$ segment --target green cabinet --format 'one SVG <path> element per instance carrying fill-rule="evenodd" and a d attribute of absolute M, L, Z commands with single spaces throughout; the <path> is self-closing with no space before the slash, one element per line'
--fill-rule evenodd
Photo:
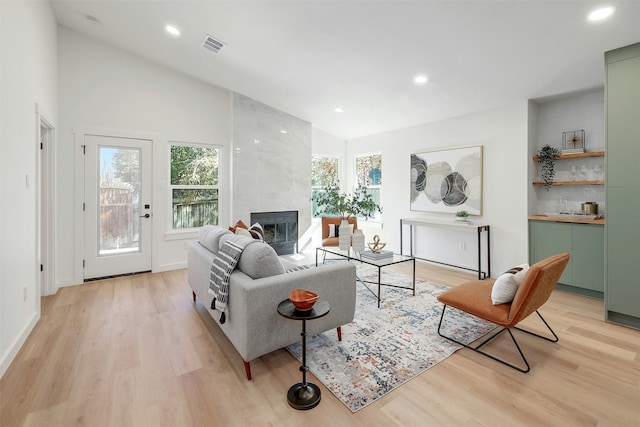
<path fill-rule="evenodd" d="M 561 289 L 599 298 L 603 298 L 604 284 L 604 226 L 597 224 L 586 224 L 531 220 L 529 233 L 530 251 L 530 265 L 557 253 L 568 252 L 571 256 L 570 260 L 558 282 Z"/>
<path fill-rule="evenodd" d="M 606 67 L 605 109 L 606 123 L 606 176 L 605 197 L 606 213 L 605 242 L 606 255 L 605 268 L 605 311 L 607 320 L 633 327 L 640 328 L 640 281 L 637 274 L 640 263 L 640 224 L 637 219 L 637 214 L 640 210 L 640 43 L 605 53 Z"/>
<path fill-rule="evenodd" d="M 574 258 L 573 279 L 573 285 L 581 288 L 603 293 L 604 291 L 604 266 L 605 262 L 604 241 L 604 225 L 584 224 L 573 223 L 572 226 L 573 247 L 572 256 Z"/>

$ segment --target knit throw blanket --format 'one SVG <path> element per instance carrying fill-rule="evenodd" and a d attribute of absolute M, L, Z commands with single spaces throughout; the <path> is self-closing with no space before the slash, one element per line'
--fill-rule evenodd
<path fill-rule="evenodd" d="M 215 295 L 211 304 L 211 309 L 221 311 L 220 321 L 221 325 L 225 323 L 228 311 L 230 276 L 235 268 L 245 247 L 252 242 L 245 239 L 235 239 L 231 238 L 222 245 L 212 264 L 210 275 L 209 293 Z"/>

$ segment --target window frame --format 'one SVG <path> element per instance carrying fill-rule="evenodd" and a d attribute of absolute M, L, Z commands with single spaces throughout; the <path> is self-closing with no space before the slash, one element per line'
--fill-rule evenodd
<path fill-rule="evenodd" d="M 196 232 L 202 227 L 174 228 L 173 211 L 173 190 L 217 190 L 217 198 L 218 204 L 217 213 L 218 223 L 220 223 L 221 212 L 220 205 L 222 197 L 224 177 L 223 176 L 223 167 L 222 162 L 224 149 L 223 145 L 208 143 L 188 142 L 171 140 L 167 142 L 167 162 L 168 166 L 167 173 L 168 178 L 167 195 L 168 200 L 167 203 L 167 227 L 169 235 L 186 234 Z M 213 149 L 217 151 L 218 169 L 218 175 L 217 184 L 211 185 L 182 185 L 184 184 L 176 185 L 172 184 L 171 176 L 172 166 L 172 155 L 171 151 L 174 146 L 190 147 L 204 149 Z"/>
<path fill-rule="evenodd" d="M 334 159 L 336 160 L 335 183 L 340 182 L 340 157 L 336 155 L 320 154 L 313 154 L 312 157 L 312 161 L 311 165 L 312 177 L 313 175 L 313 158 L 323 158 Z M 313 185 L 313 181 L 311 184 L 311 195 L 312 199 L 315 192 L 317 191 L 321 191 L 324 185 Z M 312 219 L 319 218 L 315 213 L 315 202 L 312 202 L 312 206 L 311 211 Z"/>
<path fill-rule="evenodd" d="M 382 193 L 383 185 L 383 157 L 381 152 L 373 152 L 360 154 L 354 156 L 354 189 L 363 183 L 361 183 L 358 178 L 358 159 L 365 157 L 380 156 L 380 161 L 381 183 L 374 185 L 368 183 L 369 179 L 367 179 L 367 184 L 363 186 L 366 187 L 371 194 L 371 190 L 375 190 L 378 194 L 378 198 L 377 203 L 381 206 Z M 369 220 L 379 220 L 381 217 L 381 212 L 377 211 L 374 216 L 369 218 Z M 363 218 L 359 218 L 359 220 L 366 220 Z"/>

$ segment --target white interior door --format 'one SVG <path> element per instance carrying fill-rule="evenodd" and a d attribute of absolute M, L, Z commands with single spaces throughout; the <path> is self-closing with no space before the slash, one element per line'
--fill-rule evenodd
<path fill-rule="evenodd" d="M 84 215 L 85 231 L 84 280 L 151 270 L 151 240 L 152 220 L 151 197 L 152 161 L 152 141 L 148 140 L 98 135 L 85 135 L 85 200 Z"/>

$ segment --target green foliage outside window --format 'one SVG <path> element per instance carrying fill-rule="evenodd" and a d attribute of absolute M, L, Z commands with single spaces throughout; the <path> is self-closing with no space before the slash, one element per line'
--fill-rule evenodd
<path fill-rule="evenodd" d="M 170 182 L 171 186 L 173 229 L 194 228 L 209 224 L 218 224 L 219 174 L 219 152 L 217 148 L 183 145 L 172 145 L 170 149 L 170 159 L 171 173 Z"/>
<path fill-rule="evenodd" d="M 324 188 L 335 184 L 338 182 L 338 157 L 318 156 L 312 156 L 311 173 L 312 199 L 313 203 L 312 208 L 312 213 L 314 217 L 319 216 L 319 207 L 317 201 L 321 194 L 325 191 Z"/>
<path fill-rule="evenodd" d="M 173 145 L 171 148 L 171 185 L 218 185 L 218 168 L 219 150 L 214 148 Z"/>
<path fill-rule="evenodd" d="M 338 158 L 334 157 L 313 156 L 312 159 L 312 166 L 311 168 L 312 178 L 311 187 L 324 187 L 336 183 L 338 180 Z"/>
<path fill-rule="evenodd" d="M 375 154 L 373 155 L 369 155 L 356 157 L 356 181 L 358 185 L 369 186 L 377 186 L 382 185 L 382 154 Z"/>

